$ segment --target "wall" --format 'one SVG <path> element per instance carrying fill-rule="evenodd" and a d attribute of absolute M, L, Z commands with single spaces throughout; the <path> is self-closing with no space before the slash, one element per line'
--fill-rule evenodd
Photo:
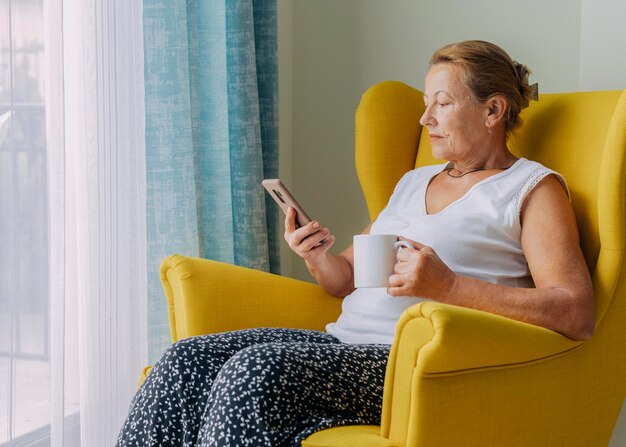
<path fill-rule="evenodd" d="M 428 57 L 438 48 L 448 43 L 469 39 L 479 39 L 491 41 L 503 47 L 516 59 L 532 68 L 535 73 L 534 79 L 540 83 L 543 91 L 577 90 L 578 82 L 579 56 L 577 46 L 571 44 L 578 41 L 580 18 L 580 1 L 556 0 L 548 2 L 533 0 L 524 2 L 477 0 L 466 2 L 455 0 L 441 0 L 437 2 L 398 0 L 387 2 L 372 0 L 361 1 L 354 5 L 358 21 L 360 89 L 364 88 L 376 82 L 395 77 L 420 88 L 427 70 Z M 559 64 L 554 63 L 554 54 L 559 54 Z"/>
<path fill-rule="evenodd" d="M 622 0 L 583 0 L 581 10 L 580 70 L 580 90 L 590 90 L 624 89 L 626 85 L 626 26 L 626 3 Z"/>
<path fill-rule="evenodd" d="M 301 204 L 311 216 L 333 229 L 338 239 L 335 247 L 343 247 L 349 242 L 351 235 L 367 225 L 367 215 L 356 177 L 353 153 L 353 117 L 360 93 L 355 83 L 357 71 L 356 51 L 358 47 L 356 27 L 355 5 L 353 1 L 317 0 L 313 1 L 279 1 L 279 23 L 283 23 L 280 13 L 291 17 L 290 36 L 283 36 L 279 27 L 279 56 L 282 57 L 281 49 L 290 49 L 291 66 L 280 64 L 279 71 L 281 90 L 283 81 L 290 85 L 290 98 L 282 98 L 287 108 L 280 110 L 281 130 L 285 119 L 292 124 L 290 139 L 281 139 L 281 151 L 290 152 L 291 166 L 281 165 L 281 175 Z M 281 253 L 282 273 L 288 276 L 310 280 L 310 276 L 300 259 L 283 244 Z"/>
<path fill-rule="evenodd" d="M 396 79 L 421 88 L 430 54 L 444 44 L 465 39 L 485 39 L 501 45 L 516 59 L 533 69 L 531 80 L 539 82 L 541 92 L 614 89 L 626 89 L 626 3 L 621 0 L 539 0 L 494 2 L 490 0 L 441 0 L 437 2 L 421 0 L 279 0 L 279 44 L 281 176 L 308 212 L 331 229 L 338 239 L 332 251 L 339 251 L 351 243 L 351 237 L 368 224 L 368 216 L 354 168 L 353 145 L 354 112 L 361 94 L 370 86 L 383 80 Z M 300 259 L 283 244 L 281 252 L 283 275 L 311 281 L 310 276 Z M 623 409 L 610 446 L 626 445 L 626 409 Z"/>

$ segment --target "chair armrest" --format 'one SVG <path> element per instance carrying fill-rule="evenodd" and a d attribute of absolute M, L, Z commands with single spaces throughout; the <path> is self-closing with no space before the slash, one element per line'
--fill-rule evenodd
<path fill-rule="evenodd" d="M 136 390 L 138 390 L 145 381 L 146 379 L 153 367 L 154 366 L 150 365 L 143 368 L 140 377 L 136 386 Z"/>
<path fill-rule="evenodd" d="M 406 355 L 408 351 L 419 350 L 419 355 L 415 365 L 421 374 L 447 374 L 463 372 L 470 370 L 521 364 L 543 360 L 566 353 L 582 345 L 581 341 L 575 341 L 548 329 L 486 312 L 434 302 L 423 302 L 408 309 L 399 320 L 396 330 L 396 337 L 392 351 L 393 355 Z M 425 321 L 432 330 L 431 339 L 415 343 L 412 336 L 412 325 L 417 324 L 423 325 Z"/>
<path fill-rule="evenodd" d="M 511 368 L 547 360 L 568 353 L 582 345 L 550 330 L 485 312 L 428 301 L 408 308 L 397 323 L 395 336 L 388 361 L 385 382 L 381 426 L 381 434 L 398 442 L 405 442 L 413 426 L 411 421 L 415 419 L 415 409 L 421 397 L 419 391 L 426 378 L 447 377 L 492 369 Z"/>
<path fill-rule="evenodd" d="M 255 327 L 288 327 L 323 330 L 326 324 L 336 320 L 341 310 L 342 300 L 327 293 L 321 287 L 310 283 L 224 263 L 179 255 L 173 255 L 164 259 L 161 266 L 161 280 L 168 302 L 171 333 L 173 341 L 192 336 Z"/>
<path fill-rule="evenodd" d="M 550 360 L 555 361 L 580 347 L 583 343 L 574 341 L 547 329 L 485 312 L 429 301 L 420 303 L 406 310 L 398 322 L 386 372 L 381 427 L 381 434 L 399 443 L 411 444 L 419 434 L 423 434 L 424 421 L 434 414 L 441 418 L 442 413 L 456 421 L 469 420 L 469 407 L 461 403 L 461 395 L 457 399 L 445 398 L 441 395 L 442 389 L 450 390 L 451 381 L 458 384 L 467 399 L 477 403 L 487 392 L 497 393 L 502 389 L 494 375 L 483 374 L 496 370 L 515 369 L 528 381 L 528 366 L 542 364 Z M 476 382 L 479 374 L 488 384 L 486 388 L 469 385 Z M 446 411 L 433 408 L 433 399 L 443 407 L 450 404 L 454 409 L 446 407 Z"/>

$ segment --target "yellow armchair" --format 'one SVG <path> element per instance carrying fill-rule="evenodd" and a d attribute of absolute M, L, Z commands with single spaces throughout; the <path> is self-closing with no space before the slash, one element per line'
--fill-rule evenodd
<path fill-rule="evenodd" d="M 315 433 L 302 443 L 303 447 L 446 446 L 607 446 L 626 392 L 626 265 L 623 261 L 626 219 L 626 91 L 544 95 L 523 112 L 524 126 L 510 139 L 510 147 L 516 155 L 536 160 L 562 173 L 567 178 L 579 226 L 584 254 L 592 274 L 597 308 L 595 336 L 588 342 L 574 342 L 552 331 L 483 312 L 428 301 L 408 309 L 399 321 L 386 372 L 381 426 L 353 426 L 332 428 Z M 219 331 L 265 326 L 321 329 L 339 315 L 341 301 L 313 284 L 211 261 L 175 255 L 163 260 L 161 277 L 168 300 L 172 340 Z M 423 110 L 422 93 L 400 82 L 385 82 L 372 87 L 363 96 L 356 114 L 356 165 L 372 220 L 384 207 L 398 179 L 413 167 L 438 162 L 432 158 L 427 133 L 417 122 Z"/>

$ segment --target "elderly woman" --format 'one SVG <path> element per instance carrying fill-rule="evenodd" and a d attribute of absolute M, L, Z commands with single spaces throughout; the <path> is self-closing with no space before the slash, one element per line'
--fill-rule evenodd
<path fill-rule="evenodd" d="M 501 48 L 487 42 L 469 41 L 443 47 L 433 55 L 425 82 L 425 111 L 419 122 L 428 129 L 434 156 L 448 163 L 415 169 L 401 178 L 385 209 L 362 233 L 395 234 L 413 246 L 399 251 L 389 289 L 353 289 L 353 247 L 335 255 L 328 252 L 334 241 L 333 235 L 316 221 L 296 230 L 294 209 L 287 214 L 285 237 L 292 250 L 302 257 L 316 280 L 331 294 L 345 297 L 341 316 L 323 332 L 281 329 L 255 329 L 183 339 L 166 351 L 134 398 L 128 418 L 120 434 L 117 445 L 296 446 L 311 432 L 334 425 L 379 424 L 385 366 L 397 319 L 407 307 L 426 299 L 479 309 L 548 328 L 575 339 L 588 339 L 593 333 L 594 311 L 591 280 L 579 246 L 577 229 L 564 178 L 536 162 L 516 157 L 507 149 L 507 135 L 520 124 L 519 114 L 533 96 L 526 67 L 513 61 Z"/>

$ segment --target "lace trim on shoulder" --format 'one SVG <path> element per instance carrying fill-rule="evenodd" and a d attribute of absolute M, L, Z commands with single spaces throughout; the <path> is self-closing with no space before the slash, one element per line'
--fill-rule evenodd
<path fill-rule="evenodd" d="M 513 200 L 514 202 L 515 208 L 518 214 L 520 213 L 523 202 L 528 193 L 542 180 L 547 176 L 553 174 L 557 177 L 565 189 L 568 196 L 570 196 L 568 187 L 563 177 L 557 172 L 544 167 L 539 167 L 531 173 L 522 187 L 515 196 Z"/>

